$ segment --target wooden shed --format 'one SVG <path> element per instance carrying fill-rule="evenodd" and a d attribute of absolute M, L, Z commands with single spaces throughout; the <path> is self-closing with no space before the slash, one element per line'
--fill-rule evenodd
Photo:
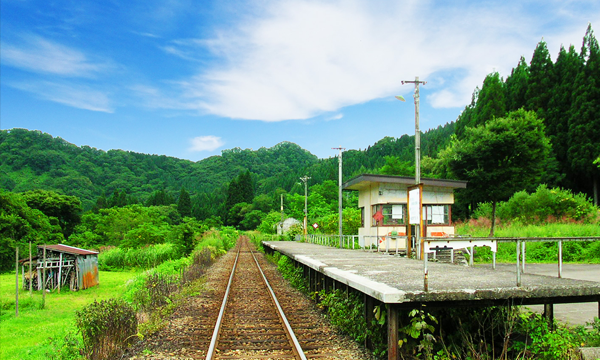
<path fill-rule="evenodd" d="M 45 245 L 46 249 L 45 259 L 44 256 L 44 245 L 38 245 L 37 248 L 38 255 L 32 260 L 32 277 L 31 282 L 34 289 L 42 290 L 42 288 L 53 290 L 63 286 L 69 286 L 72 291 L 81 290 L 95 286 L 99 284 L 98 259 L 98 252 L 61 244 L 54 245 Z M 29 289 L 29 258 L 22 260 L 22 271 L 23 285 L 25 289 Z M 42 278 L 45 278 L 45 286 L 42 285 Z"/>

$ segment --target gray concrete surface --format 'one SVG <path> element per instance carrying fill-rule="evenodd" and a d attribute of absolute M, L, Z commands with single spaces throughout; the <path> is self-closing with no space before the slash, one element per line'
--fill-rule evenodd
<path fill-rule="evenodd" d="M 587 303 L 567 304 L 556 304 L 554 307 L 554 314 L 556 319 L 564 323 L 575 325 L 584 325 L 589 322 L 593 321 L 594 317 L 598 317 L 599 305 L 596 301 Z M 562 276 L 565 278 L 600 282 L 600 264 L 563 264 Z M 558 264 L 526 264 L 525 268 L 526 273 L 556 277 L 558 274 Z M 497 269 L 501 269 L 507 271 L 516 272 L 516 264 L 497 264 Z M 536 305 L 531 305 L 527 307 L 542 314 L 544 306 Z M 480 267 L 491 268 L 491 265 L 478 265 L 475 267 Z"/>
<path fill-rule="evenodd" d="M 519 304 L 537 304 L 547 302 L 551 299 L 556 302 L 600 301 L 600 282 L 555 277 L 533 274 L 529 267 L 522 277 L 522 286 L 516 287 L 516 273 L 501 266 L 495 271 L 484 266 L 472 268 L 449 264 L 429 263 L 429 292 L 424 292 L 423 262 L 386 254 L 356 250 L 339 249 L 306 243 L 288 242 L 264 242 L 266 246 L 282 253 L 342 283 L 346 284 L 386 303 L 437 302 L 453 301 L 458 302 L 473 302 L 492 301 L 496 303 L 513 301 Z"/>
<path fill-rule="evenodd" d="M 584 360 L 596 360 L 600 359 L 600 348 L 580 348 L 580 350 Z"/>

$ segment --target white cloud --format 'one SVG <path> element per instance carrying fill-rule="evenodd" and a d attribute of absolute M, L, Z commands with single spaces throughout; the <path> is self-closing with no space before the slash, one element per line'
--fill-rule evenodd
<path fill-rule="evenodd" d="M 113 111 L 108 95 L 103 92 L 89 88 L 88 86 L 68 83 L 61 83 L 46 81 L 29 81 L 10 84 L 14 88 L 33 93 L 43 99 L 52 101 L 77 108 L 94 111 L 112 113 Z"/>
<path fill-rule="evenodd" d="M 536 4 L 545 11 L 530 12 L 518 3 L 498 1 L 462 3 L 459 7 L 443 2 L 414 0 L 374 2 L 365 0 L 337 0 L 322 2 L 290 0 L 260 2 L 266 6 L 253 12 L 260 14 L 231 29 L 221 29 L 214 38 L 198 42 L 213 52 L 221 60 L 199 70 L 196 75 L 180 83 L 189 107 L 224 117 L 270 121 L 311 118 L 316 115 L 398 93 L 411 94 L 412 88 L 400 85 L 400 80 L 412 80 L 416 74 L 423 79 L 440 72 L 459 70 L 463 76 L 452 81 L 442 78 L 427 85 L 433 93 L 428 99 L 434 107 L 462 107 L 469 103 L 475 86 L 480 85 L 487 74 L 495 70 L 506 76 L 522 54 L 529 58 L 542 34 L 546 20 L 544 13 L 565 5 L 552 1 Z M 175 48 L 165 50 L 183 56 Z"/>
<path fill-rule="evenodd" d="M 188 150 L 192 152 L 211 151 L 215 150 L 220 147 L 224 145 L 224 143 L 220 137 L 210 135 L 208 136 L 201 136 L 191 139 L 191 146 Z"/>
<path fill-rule="evenodd" d="M 91 62 L 86 55 L 79 51 L 71 48 L 45 39 L 39 36 L 30 35 L 20 37 L 19 45 L 5 42 L 1 43 L 2 49 L 2 62 L 8 65 L 29 71 L 63 76 L 76 77 L 89 77 L 104 69 L 106 65 Z"/>
<path fill-rule="evenodd" d="M 326 118 L 325 121 L 330 121 L 342 119 L 344 115 L 341 113 L 339 113 L 337 114 Z"/>

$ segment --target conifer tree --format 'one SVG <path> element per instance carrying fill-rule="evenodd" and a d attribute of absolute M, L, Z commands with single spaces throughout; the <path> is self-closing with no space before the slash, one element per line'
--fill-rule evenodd
<path fill-rule="evenodd" d="M 572 116 L 575 88 L 575 80 L 583 68 L 583 60 L 572 45 L 568 51 L 562 46 L 554 66 L 553 75 L 554 88 L 549 101 L 545 119 L 546 131 L 552 145 L 553 151 L 559 164 L 559 171 L 564 174 L 572 172 L 567 160 L 569 123 L 569 120 Z"/>
<path fill-rule="evenodd" d="M 552 82 L 551 78 L 553 65 L 545 40 L 541 40 L 538 44 L 534 52 L 529 69 L 529 80 L 526 95 L 527 100 L 526 109 L 536 111 L 539 118 L 544 119 L 552 87 Z"/>
<path fill-rule="evenodd" d="M 478 126 L 486 123 L 486 122 L 495 118 L 504 116 L 506 112 L 506 105 L 504 84 L 498 72 L 494 72 L 486 76 L 481 90 L 478 95 L 477 103 L 475 109 L 475 119 L 471 121 L 470 126 Z"/>
<path fill-rule="evenodd" d="M 526 97 L 529 79 L 529 67 L 524 57 L 522 55 L 517 67 L 513 68 L 510 76 L 506 80 L 506 111 L 514 111 L 526 106 Z"/>
<path fill-rule="evenodd" d="M 568 126 L 568 140 L 569 146 L 567 153 L 570 165 L 581 181 L 582 190 L 593 193 L 594 203 L 598 205 L 598 180 L 600 176 L 600 172 L 593 163 L 600 152 L 600 49 L 590 24 L 587 29 L 581 52 L 585 64 L 581 72 L 576 76 L 573 106 Z"/>
<path fill-rule="evenodd" d="M 186 190 L 185 187 L 182 187 L 179 196 L 177 205 L 177 209 L 182 218 L 185 217 L 190 217 L 192 214 L 192 206 L 191 199 L 189 194 Z"/>

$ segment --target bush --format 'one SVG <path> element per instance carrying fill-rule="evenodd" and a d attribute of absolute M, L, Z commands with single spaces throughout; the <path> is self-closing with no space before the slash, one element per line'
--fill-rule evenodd
<path fill-rule="evenodd" d="M 543 184 L 538 186 L 534 193 L 530 194 L 525 191 L 516 192 L 507 202 L 501 202 L 497 204 L 497 217 L 504 221 L 517 221 L 524 224 L 532 224 L 545 222 L 570 221 L 597 222 L 598 214 L 598 208 L 593 205 L 591 201 L 582 194 L 574 194 L 569 190 L 558 188 L 548 188 Z M 491 203 L 482 203 L 474 213 L 474 217 L 479 218 L 491 218 Z"/>
<path fill-rule="evenodd" d="M 76 325 L 82 336 L 84 352 L 87 358 L 94 360 L 97 359 L 108 359 L 120 357 L 123 353 L 126 346 L 130 342 L 137 332 L 137 319 L 135 310 L 122 299 L 114 299 L 103 300 L 99 302 L 95 301 L 82 309 L 81 311 L 76 311 Z"/>
<path fill-rule="evenodd" d="M 124 248 L 116 247 L 100 253 L 99 258 L 99 269 L 104 270 L 119 269 L 137 267 L 144 269 L 148 269 L 159 265 L 166 261 L 180 258 L 182 254 L 180 247 L 171 243 L 159 244 L 144 247 L 139 249 L 131 248 Z"/>

